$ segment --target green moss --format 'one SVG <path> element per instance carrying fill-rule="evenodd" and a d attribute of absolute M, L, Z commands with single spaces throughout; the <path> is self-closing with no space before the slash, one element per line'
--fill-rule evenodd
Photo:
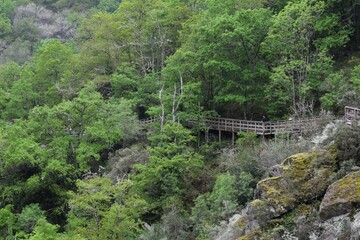
<path fill-rule="evenodd" d="M 291 232 L 295 229 L 296 225 L 296 219 L 297 219 L 301 216 L 307 218 L 305 219 L 309 219 L 311 218 L 317 214 L 317 207 L 318 203 L 315 202 L 315 203 L 307 205 L 302 204 L 297 207 L 288 213 L 279 218 L 269 221 L 267 225 L 263 227 L 263 231 L 270 233 L 268 234 L 274 235 L 273 233 L 280 229 L 285 229 Z"/>
<path fill-rule="evenodd" d="M 262 208 L 267 206 L 267 204 L 263 201 L 259 199 L 256 199 L 254 200 L 249 203 L 252 208 Z"/>
<path fill-rule="evenodd" d="M 256 218 L 260 224 L 266 222 L 266 220 L 270 219 L 272 218 L 272 214 L 270 211 L 270 209 L 268 203 L 258 199 L 255 200 L 249 203 L 250 207 L 249 209 L 250 209 L 248 213 L 252 215 L 256 216 Z"/>
<path fill-rule="evenodd" d="M 298 201 L 306 201 L 321 195 L 324 193 L 327 187 L 331 182 L 333 178 L 332 177 L 335 173 L 337 166 L 336 155 L 329 151 L 322 150 L 320 151 L 315 151 L 311 153 L 303 153 L 294 155 L 287 160 L 286 163 L 290 164 L 289 169 L 283 173 L 283 177 L 285 178 L 293 192 L 293 193 Z"/>
<path fill-rule="evenodd" d="M 332 186 L 337 189 L 336 190 L 336 196 L 338 197 L 338 201 L 341 202 L 360 202 L 360 171 L 359 171 L 352 173 L 341 179 L 336 183 Z"/>
<path fill-rule="evenodd" d="M 268 205 L 267 210 L 271 209 L 275 211 L 268 213 L 273 217 L 279 216 L 293 209 L 299 204 L 312 200 L 324 194 L 328 186 L 333 180 L 333 176 L 337 168 L 336 155 L 333 151 L 320 150 L 309 153 L 302 153 L 296 154 L 284 160 L 281 166 L 284 171 L 282 175 L 268 178 L 261 181 L 257 184 L 256 196 Z"/>
<path fill-rule="evenodd" d="M 278 176 L 276 177 L 268 178 L 258 183 L 258 188 L 261 188 L 262 193 L 261 194 L 261 198 L 265 200 L 271 204 L 279 213 L 283 213 L 287 209 L 292 207 L 296 200 L 293 195 L 289 192 L 286 186 L 286 182 L 284 181 L 282 176 Z"/>
<path fill-rule="evenodd" d="M 247 240 L 262 239 L 273 240 L 274 238 L 270 236 L 270 235 L 266 233 L 261 231 L 260 229 L 255 229 L 257 230 L 254 230 L 244 236 L 241 237 L 236 240 Z"/>
<path fill-rule="evenodd" d="M 310 201 L 324 194 L 329 184 L 330 184 L 337 169 L 337 163 L 335 151 L 318 150 L 311 153 L 302 153 L 296 154 L 284 160 L 280 166 L 284 172 L 281 175 L 264 179 L 258 182 L 255 195 L 258 199 L 252 201 L 249 205 L 251 211 L 247 214 L 254 216 L 261 226 L 261 233 L 256 229 L 240 239 L 272 239 L 270 238 L 259 238 L 265 235 L 272 237 L 279 235 L 277 230 L 281 231 L 284 229 L 291 231 L 296 227 L 296 219 L 300 216 L 306 216 L 313 217 L 316 211 L 314 206 L 301 205 L 302 203 Z M 244 229 L 246 225 L 246 218 L 237 224 Z M 275 219 L 273 218 L 281 216 L 283 218 Z M 359 193 L 360 191 L 360 180 L 359 182 Z"/>
<path fill-rule="evenodd" d="M 245 229 L 246 225 L 246 219 L 244 218 L 239 219 L 236 223 L 235 226 L 242 229 Z"/>
<path fill-rule="evenodd" d="M 302 159 L 307 159 L 310 154 L 308 153 L 297 153 L 299 154 L 295 154 L 289 157 L 284 160 L 283 159 L 282 165 L 289 166 L 293 166 L 294 162 L 297 161 L 301 160 Z"/>

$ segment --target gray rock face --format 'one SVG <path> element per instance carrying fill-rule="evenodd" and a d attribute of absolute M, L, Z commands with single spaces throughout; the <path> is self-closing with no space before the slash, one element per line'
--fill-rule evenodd
<path fill-rule="evenodd" d="M 245 239 L 301 239 L 324 240 L 360 240 L 360 212 L 354 215 L 360 205 L 360 171 L 350 173 L 341 179 L 329 185 L 336 170 L 335 163 L 336 165 L 335 155 L 328 152 L 320 152 L 309 154 L 299 154 L 295 155 L 283 162 L 283 164 L 274 168 L 272 177 L 263 180 L 258 183 L 254 200 L 247 205 L 245 209 L 232 220 L 215 239 L 220 240 L 235 240 L 242 236 Z M 286 229 L 286 225 L 281 225 L 274 228 L 269 228 L 269 223 L 275 219 L 280 219 L 290 215 L 292 219 L 297 219 L 295 222 L 296 227 L 292 230 Z M 320 211 L 311 201 L 320 195 L 326 193 L 320 205 Z M 300 203 L 310 204 L 309 207 L 301 207 Z M 295 182 L 297 184 L 289 184 Z"/>
<path fill-rule="evenodd" d="M 313 228 L 316 229 L 310 233 L 310 240 L 360 240 L 360 212 L 352 217 L 348 214 L 337 216 L 321 222 L 314 222 Z"/>
<path fill-rule="evenodd" d="M 320 206 L 320 217 L 325 220 L 333 217 L 348 213 L 354 210 L 356 206 L 360 205 L 360 171 L 356 171 L 347 175 L 343 178 L 335 182 L 329 186 L 324 197 Z"/>
<path fill-rule="evenodd" d="M 274 177 L 279 176 L 283 174 L 284 170 L 282 166 L 277 164 L 278 165 L 275 165 L 269 168 L 271 169 L 267 170 L 269 171 L 269 175 L 270 177 Z"/>
<path fill-rule="evenodd" d="M 69 23 L 66 18 L 68 13 L 60 12 L 54 12 L 41 6 L 31 3 L 30 4 L 24 5 L 19 6 L 16 10 L 14 16 L 12 20 L 15 27 L 20 22 L 25 20 L 34 24 L 39 31 L 41 38 L 57 38 L 64 41 L 75 36 L 75 27 L 70 24 Z"/>
<path fill-rule="evenodd" d="M 356 240 L 360 239 L 360 212 L 358 212 L 358 213 L 354 215 L 353 220 L 351 223 L 351 227 L 350 225 L 351 230 L 351 234 L 350 239 L 352 240 Z"/>
<path fill-rule="evenodd" d="M 350 231 L 350 227 L 351 221 L 348 215 L 341 215 L 343 216 L 338 216 L 330 219 L 320 224 L 320 229 L 324 229 L 322 232 L 316 239 L 321 240 L 332 240 L 345 239 L 349 239 L 351 234 Z"/>
<path fill-rule="evenodd" d="M 235 214 L 229 219 L 229 223 L 224 230 L 225 231 L 222 231 L 220 235 L 215 238 L 217 240 L 224 240 L 235 239 L 242 235 L 242 233 L 237 230 L 236 225 L 237 221 L 241 218 L 241 215 L 239 214 Z"/>

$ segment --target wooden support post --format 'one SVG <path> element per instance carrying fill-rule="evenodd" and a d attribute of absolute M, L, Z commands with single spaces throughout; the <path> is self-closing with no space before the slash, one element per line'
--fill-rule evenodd
<path fill-rule="evenodd" d="M 208 143 L 209 141 L 209 131 L 207 128 L 205 131 L 205 142 Z"/>
<path fill-rule="evenodd" d="M 219 141 L 221 144 L 221 130 L 219 130 Z"/>
<path fill-rule="evenodd" d="M 232 144 L 234 147 L 235 143 L 235 134 L 233 130 L 232 132 Z"/>

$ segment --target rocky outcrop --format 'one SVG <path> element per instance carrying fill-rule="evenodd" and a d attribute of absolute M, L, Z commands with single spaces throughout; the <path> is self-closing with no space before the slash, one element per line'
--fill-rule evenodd
<path fill-rule="evenodd" d="M 331 150 L 321 150 L 310 153 L 303 153 L 294 155 L 284 160 L 282 164 L 278 165 L 272 176 L 263 180 L 258 182 L 255 194 L 256 199 L 249 203 L 239 216 L 237 216 L 237 222 L 227 229 L 226 236 L 231 236 L 232 233 L 235 236 L 242 236 L 237 239 L 254 239 L 255 237 L 259 239 L 270 239 L 268 235 L 260 229 L 274 219 L 280 217 L 294 209 L 299 205 L 310 201 L 323 195 L 331 182 L 337 169 L 336 152 Z M 223 235 L 219 235 L 218 239 L 225 239 Z"/>
<path fill-rule="evenodd" d="M 331 182 L 337 168 L 336 163 L 336 155 L 331 151 L 316 151 L 312 153 L 303 153 L 294 155 L 284 160 L 281 166 L 283 173 L 277 176 L 265 179 L 259 182 L 255 193 L 255 197 L 264 201 L 273 208 L 273 217 L 278 217 L 292 209 L 300 203 L 309 201 L 323 195 L 327 187 Z"/>
<path fill-rule="evenodd" d="M 26 24 L 30 24 L 38 31 L 36 31 L 40 38 L 56 38 L 62 41 L 65 41 L 75 36 L 75 26 L 71 25 L 67 20 L 68 13 L 54 12 L 41 6 L 34 3 L 32 3 L 25 5 L 20 5 L 15 11 L 12 21 L 15 29 L 19 29 L 24 21 L 28 23 Z"/>
<path fill-rule="evenodd" d="M 343 178 L 335 182 L 329 186 L 323 199 L 320 206 L 320 217 L 323 219 L 328 219 L 332 217 L 344 214 L 353 211 L 356 207 L 360 206 L 360 170 L 349 174 Z"/>

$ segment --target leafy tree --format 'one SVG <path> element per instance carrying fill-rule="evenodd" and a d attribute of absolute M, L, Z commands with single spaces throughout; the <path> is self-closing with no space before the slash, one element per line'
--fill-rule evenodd
<path fill-rule="evenodd" d="M 53 3 L 53 7 L 58 8 L 67 8 L 80 13 L 88 11 L 93 7 L 95 7 L 99 4 L 99 0 L 84 0 L 80 2 L 79 1 L 67 0 L 37 0 L 42 2 L 46 1 L 50 1 L 48 2 Z"/>
<path fill-rule="evenodd" d="M 88 170 L 92 163 L 99 159 L 101 150 L 106 148 L 125 139 L 131 139 L 137 134 L 137 124 L 130 108 L 130 103 L 126 101 L 111 101 L 105 102 L 100 94 L 96 90 L 94 84 L 89 84 L 79 92 L 79 96 L 71 101 L 65 101 L 51 109 L 47 107 L 39 108 L 35 108 L 30 117 L 32 126 L 32 131 L 37 134 L 40 142 L 51 145 L 48 151 L 49 156 L 54 156 L 58 159 L 62 159 L 71 164 L 76 168 L 80 170 Z M 62 146 L 68 146 L 66 149 Z"/>
<path fill-rule="evenodd" d="M 21 209 L 27 204 L 37 202 L 46 209 L 50 221 L 59 223 L 64 215 L 64 203 L 67 198 L 67 190 L 74 188 L 74 182 L 84 171 L 88 171 L 91 167 L 96 168 L 99 164 L 100 152 L 105 149 L 122 140 L 131 139 L 137 132 L 137 123 L 129 107 L 129 102 L 123 101 L 105 102 L 96 90 L 94 85 L 89 85 L 80 92 L 79 96 L 71 101 L 65 101 L 51 108 L 47 106 L 34 108 L 27 120 L 19 120 L 13 124 L 2 127 L 1 142 L 1 150 L 0 158 L 2 163 L 0 169 L 0 176 L 4 181 L 0 186 L 2 194 L 0 199 L 6 204 L 13 203 L 17 210 Z M 44 195 L 45 197 L 39 199 L 37 195 Z"/>
<path fill-rule="evenodd" d="M 44 213 L 37 204 L 30 204 L 25 207 L 19 215 L 17 220 L 17 224 L 19 228 L 23 231 L 27 233 L 31 233 L 39 219 L 44 219 L 45 217 Z"/>
<path fill-rule="evenodd" d="M 9 62 L 11 63 L 4 64 L 0 66 L 0 87 L 6 91 L 7 91 L 12 88 L 13 83 L 19 79 L 20 77 L 21 68 L 18 64 L 14 62 Z"/>
<path fill-rule="evenodd" d="M 11 205 L 6 205 L 5 207 L 0 209 L 0 235 L 1 239 L 6 239 L 6 237 L 11 236 L 12 236 L 15 229 L 16 217 L 14 213 L 12 211 L 13 206 Z"/>
<path fill-rule="evenodd" d="M 143 214 L 146 207 L 146 203 L 142 200 L 137 198 L 131 198 L 124 204 L 114 203 L 106 213 L 104 217 L 101 222 L 100 238 L 105 239 L 136 239 L 142 230 L 141 226 L 140 215 Z M 116 227 L 114 230 L 114 225 Z"/>
<path fill-rule="evenodd" d="M 5 108 L 6 104 L 9 99 L 9 91 L 16 80 L 17 81 L 20 77 L 20 73 L 21 69 L 19 65 L 13 62 L 6 64 L 0 66 L 0 90 L 1 94 L 0 101 L 0 108 L 2 112 L 2 114 L 5 110 Z"/>
<path fill-rule="evenodd" d="M 192 209 L 192 214 L 191 219 L 195 224 L 196 232 L 200 235 L 200 239 L 205 239 L 209 237 L 209 231 L 206 235 L 206 229 L 212 225 L 218 224 L 221 220 L 225 219 L 233 214 L 237 208 L 238 205 L 236 196 L 235 181 L 235 177 L 229 174 L 230 173 L 226 173 L 218 176 L 213 189 L 211 192 L 198 196 L 195 201 L 195 205 Z"/>
<path fill-rule="evenodd" d="M 37 105 L 41 105 L 45 103 L 51 104 L 57 103 L 61 100 L 61 96 L 59 93 L 62 85 L 66 85 L 67 76 L 69 75 L 69 69 L 71 69 L 72 48 L 68 45 L 63 44 L 58 40 L 52 39 L 43 42 L 41 47 L 37 51 L 34 57 L 33 61 L 34 69 L 33 68 L 34 73 L 32 81 L 32 88 L 34 92 L 40 96 L 36 99 Z"/>
<path fill-rule="evenodd" d="M 1 15 L 5 16 L 10 17 L 16 6 L 16 2 L 18 2 L 19 1 L 8 0 L 4 0 L 1 2 L 0 9 L 0 15 Z"/>
<path fill-rule="evenodd" d="M 256 109 L 262 101 L 262 92 L 268 73 L 266 63 L 260 60 L 262 55 L 261 44 L 267 34 L 271 21 L 271 12 L 266 9 L 258 8 L 260 9 L 242 9 L 233 15 L 226 14 L 214 16 L 206 12 L 198 15 L 188 22 L 184 32 L 185 41 L 182 47 L 175 55 L 170 58 L 167 68 L 176 69 L 176 73 L 180 72 L 182 74 L 184 81 L 193 81 L 201 83 L 201 94 L 203 98 L 202 105 L 208 110 L 236 109 L 236 112 L 241 112 L 243 117 L 247 118 L 248 109 Z M 165 79 L 174 82 L 175 78 Z"/>
<path fill-rule="evenodd" d="M 102 11 L 109 12 L 113 12 L 117 10 L 119 6 L 121 1 L 119 0 L 100 0 L 97 6 L 97 10 L 98 9 Z"/>
<path fill-rule="evenodd" d="M 3 37 L 10 33 L 12 29 L 11 28 L 11 20 L 8 18 L 1 15 L 0 16 L 0 37 Z"/>
<path fill-rule="evenodd" d="M 2 204 L 6 204 L 11 203 L 15 206 L 17 210 L 21 209 L 26 205 L 32 202 L 36 202 L 35 194 L 39 191 L 41 184 L 39 173 L 41 167 L 45 160 L 44 150 L 35 142 L 32 136 L 29 136 L 24 128 L 23 129 L 24 123 L 20 121 L 12 125 L 2 129 L 1 140 L 1 149 L 2 149 L 0 157 L 2 164 L 0 170 L 1 178 L 4 180 L 0 186 L 2 194 L 1 199 Z"/>
<path fill-rule="evenodd" d="M 3 114 L 6 119 L 12 119 L 21 118 L 28 115 L 30 109 L 34 107 L 35 103 L 36 93 L 33 92 L 31 82 L 27 80 L 29 75 L 31 76 L 31 71 L 29 71 L 29 67 L 25 67 L 21 73 L 21 77 L 11 85 L 13 86 L 9 89 L 7 98 L 5 106 L 5 110 Z"/>
<path fill-rule="evenodd" d="M 347 81 L 346 80 L 346 76 L 341 72 L 337 72 L 339 73 L 330 74 L 326 79 L 323 85 L 323 90 L 327 91 L 320 97 L 320 99 L 322 103 L 322 107 L 327 110 L 335 110 L 335 113 L 336 112 L 340 111 L 339 107 L 341 107 L 341 111 L 343 107 L 339 105 L 342 103 L 339 101 L 348 89 L 349 85 Z"/>
<path fill-rule="evenodd" d="M 78 189 L 76 193 L 74 192 L 70 193 L 70 209 L 68 220 L 69 224 L 69 228 L 74 230 L 84 236 L 95 236 L 99 237 L 100 223 L 101 219 L 104 217 L 105 213 L 115 201 L 117 193 L 119 190 L 119 186 L 114 186 L 110 179 L 102 178 L 95 178 L 86 182 L 79 180 L 77 182 L 77 187 Z"/>
<path fill-rule="evenodd" d="M 41 240 L 45 239 L 50 240 L 55 240 L 60 238 L 59 234 L 57 233 L 58 229 L 59 226 L 51 224 L 48 222 L 43 218 L 42 218 L 38 220 L 34 229 L 30 237 L 29 236 L 29 240 Z"/>
<path fill-rule="evenodd" d="M 245 0 L 241 1 L 233 0 L 218 1 L 214 0 L 207 0 L 206 3 L 206 7 L 212 15 L 221 14 L 233 14 L 238 11 L 240 11 L 244 9 L 252 9 L 264 7 L 264 4 L 268 1 L 264 0 Z"/>
<path fill-rule="evenodd" d="M 72 48 L 68 45 L 63 44 L 58 40 L 53 39 L 51 40 L 44 41 L 37 51 L 31 64 L 27 64 L 21 71 L 19 79 L 12 83 L 12 87 L 8 90 L 9 94 L 5 114 L 7 118 L 20 118 L 28 115 L 28 111 L 35 106 L 47 104 L 51 106 L 58 103 L 64 98 L 69 98 L 69 93 L 65 90 L 70 87 L 74 88 L 74 91 L 79 88 L 80 81 L 76 86 L 72 81 L 72 59 L 73 55 Z"/>
<path fill-rule="evenodd" d="M 150 155 L 148 164 L 139 165 L 135 165 L 135 169 L 140 172 L 132 177 L 134 184 L 133 191 L 148 202 L 152 211 L 156 214 L 159 210 L 167 208 L 171 206 L 175 206 L 182 208 L 192 200 L 187 198 L 192 195 L 191 191 L 196 191 L 196 187 L 192 185 L 197 178 L 197 175 L 203 166 L 203 161 L 201 156 L 195 152 L 189 145 L 193 138 L 190 134 L 190 131 L 185 129 L 180 124 L 172 123 L 164 126 L 159 135 L 155 135 L 152 139 L 153 145 L 149 150 Z"/>
<path fill-rule="evenodd" d="M 302 116 L 312 112 L 321 85 L 321 81 L 331 72 L 332 62 L 331 58 L 327 53 L 330 48 L 345 44 L 348 38 L 349 31 L 334 32 L 338 26 L 337 17 L 332 15 L 328 16 L 324 14 L 327 5 L 322 1 L 304 0 L 302 1 L 289 3 L 274 19 L 274 23 L 267 38 L 267 43 L 276 58 L 280 59 L 274 68 L 268 93 L 271 104 L 269 111 L 275 114 L 279 114 L 284 113 L 289 106 L 296 116 Z M 320 35 L 324 32 L 328 33 L 325 38 Z"/>
<path fill-rule="evenodd" d="M 359 92 L 360 90 L 360 65 L 355 66 L 352 70 L 352 72 L 351 76 L 350 81 L 354 89 L 355 90 Z"/>
<path fill-rule="evenodd" d="M 68 219 L 68 226 L 69 230 L 87 238 L 110 239 L 130 239 L 135 238 L 140 231 L 139 215 L 143 212 L 146 206 L 145 202 L 135 196 L 131 196 L 128 198 L 125 194 L 130 182 L 124 182 L 120 185 L 114 185 L 110 179 L 96 177 L 87 181 L 77 181 L 78 191 L 70 193 L 70 199 L 69 203 L 71 208 Z"/>
<path fill-rule="evenodd" d="M 82 23 L 79 32 L 79 37 L 84 40 L 81 42 L 82 54 L 87 57 L 83 57 L 88 63 L 89 69 L 95 69 L 97 74 L 109 74 L 114 73 L 117 68 L 121 63 L 126 62 L 135 67 L 141 75 L 155 71 L 159 71 L 164 65 L 165 59 L 169 54 L 174 53 L 178 35 L 177 32 L 181 25 L 179 18 L 186 18 L 186 13 L 182 12 L 169 11 L 168 4 L 160 0 L 156 0 L 144 2 L 136 0 L 137 1 L 123 1 L 120 5 L 119 9 L 113 14 L 105 13 L 96 13 Z M 184 16 L 179 16 L 179 14 L 184 13 Z"/>
<path fill-rule="evenodd" d="M 113 96 L 117 98 L 121 98 L 122 97 L 128 99 L 134 99 L 137 97 L 139 85 L 140 77 L 136 75 L 136 74 L 132 68 L 128 67 L 125 67 L 120 69 L 115 73 L 111 75 L 111 79 L 110 81 L 112 89 Z"/>

